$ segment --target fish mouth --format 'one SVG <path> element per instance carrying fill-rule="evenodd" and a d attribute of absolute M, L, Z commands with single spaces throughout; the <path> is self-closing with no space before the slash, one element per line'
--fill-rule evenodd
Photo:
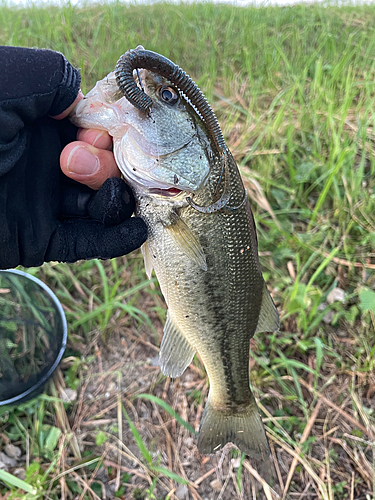
<path fill-rule="evenodd" d="M 148 191 L 150 194 L 157 195 L 169 198 L 173 198 L 178 196 L 184 192 L 183 190 L 173 187 L 165 189 L 159 188 L 150 188 Z"/>

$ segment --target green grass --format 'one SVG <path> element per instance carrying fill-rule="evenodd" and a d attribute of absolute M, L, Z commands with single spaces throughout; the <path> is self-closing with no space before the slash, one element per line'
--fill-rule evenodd
<path fill-rule="evenodd" d="M 62 51 L 72 63 L 80 67 L 84 92 L 113 68 L 121 53 L 140 44 L 172 59 L 194 78 L 215 108 L 228 144 L 240 166 L 257 222 L 260 257 L 264 273 L 282 317 L 281 333 L 257 336 L 252 342 L 251 379 L 269 430 L 269 437 L 279 460 L 276 471 L 288 493 L 309 493 L 325 499 L 375 498 L 375 332 L 375 6 L 310 5 L 279 8 L 236 8 L 222 4 L 125 6 L 118 3 L 108 6 L 21 8 L 0 7 L 0 43 L 44 47 Z M 0 416 L 0 447 L 9 440 L 21 446 L 26 455 L 28 493 L 18 481 L 0 476 L 0 494 L 10 498 L 71 498 L 101 498 L 103 485 L 112 484 L 112 498 L 173 498 L 177 487 L 187 485 L 191 499 L 218 497 L 209 483 L 217 476 L 225 487 L 221 499 L 250 498 L 254 476 L 248 460 L 241 458 L 234 469 L 231 453 L 204 461 L 197 453 L 187 426 L 197 427 L 208 388 L 204 370 L 198 359 L 179 381 L 169 383 L 151 363 L 160 342 L 165 310 L 156 282 L 146 280 L 141 255 L 137 253 L 109 262 L 90 261 L 69 265 L 53 264 L 30 270 L 52 287 L 64 306 L 70 328 L 68 351 L 52 392 Z M 77 403 L 63 403 L 57 398 L 63 385 L 80 391 Z M 346 302 L 327 303 L 327 296 L 337 286 L 345 290 Z M 197 480 L 214 467 L 216 471 L 201 481 Z M 323 321 L 329 311 L 333 314 L 329 325 Z"/>

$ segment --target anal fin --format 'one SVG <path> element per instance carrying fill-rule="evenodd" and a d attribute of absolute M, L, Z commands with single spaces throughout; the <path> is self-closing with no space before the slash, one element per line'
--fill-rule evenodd
<path fill-rule="evenodd" d="M 184 337 L 177 326 L 175 324 L 168 311 L 166 323 L 164 329 L 164 335 L 162 341 L 159 355 L 161 370 L 164 375 L 173 377 L 173 378 L 181 376 L 194 357 L 195 351 Z"/>
<path fill-rule="evenodd" d="M 276 307 L 268 290 L 265 282 L 263 288 L 262 301 L 261 308 L 255 333 L 274 332 L 278 331 L 280 326 L 280 321 L 278 313 Z"/>

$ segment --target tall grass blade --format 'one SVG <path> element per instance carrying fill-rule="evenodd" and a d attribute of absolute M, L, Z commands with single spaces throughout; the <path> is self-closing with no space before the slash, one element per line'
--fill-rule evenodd
<path fill-rule="evenodd" d="M 157 404 L 161 407 L 166 411 L 192 434 L 196 435 L 197 433 L 190 424 L 183 419 L 175 410 L 164 401 L 159 398 L 158 397 L 151 394 L 140 394 L 135 397 L 140 398 L 147 399 Z"/>
<path fill-rule="evenodd" d="M 29 484 L 13 475 L 5 471 L 0 469 L 0 480 L 4 481 L 4 482 L 21 489 L 33 495 L 37 494 L 37 490 Z"/>
<path fill-rule="evenodd" d="M 167 477 L 179 483 L 180 484 L 189 484 L 189 481 L 188 481 L 177 474 L 164 467 L 154 465 L 153 467 L 152 465 L 152 471 L 162 474 Z"/>
<path fill-rule="evenodd" d="M 131 431 L 138 447 L 143 456 L 150 466 L 152 463 L 152 456 L 144 443 L 142 438 L 139 432 L 132 421 L 130 419 L 127 413 L 123 404 L 122 405 L 122 411 L 129 425 Z"/>

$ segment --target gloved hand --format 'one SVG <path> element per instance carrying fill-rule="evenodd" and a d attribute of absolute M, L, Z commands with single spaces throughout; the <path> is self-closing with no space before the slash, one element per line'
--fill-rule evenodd
<path fill-rule="evenodd" d="M 76 140 L 77 129 L 67 119 L 55 120 L 50 116 L 61 116 L 72 105 L 78 94 L 80 82 L 79 72 L 69 64 L 62 54 L 52 51 L 0 46 L 0 269 L 14 267 L 20 264 L 24 266 L 37 266 L 52 260 L 73 262 L 79 259 L 101 258 L 105 259 L 123 255 L 139 247 L 147 238 L 147 231 L 144 221 L 130 216 L 134 209 L 134 199 L 129 187 L 119 178 L 112 178 L 106 181 L 98 192 L 67 178 L 61 171 L 59 165 L 60 154 L 66 145 Z"/>

